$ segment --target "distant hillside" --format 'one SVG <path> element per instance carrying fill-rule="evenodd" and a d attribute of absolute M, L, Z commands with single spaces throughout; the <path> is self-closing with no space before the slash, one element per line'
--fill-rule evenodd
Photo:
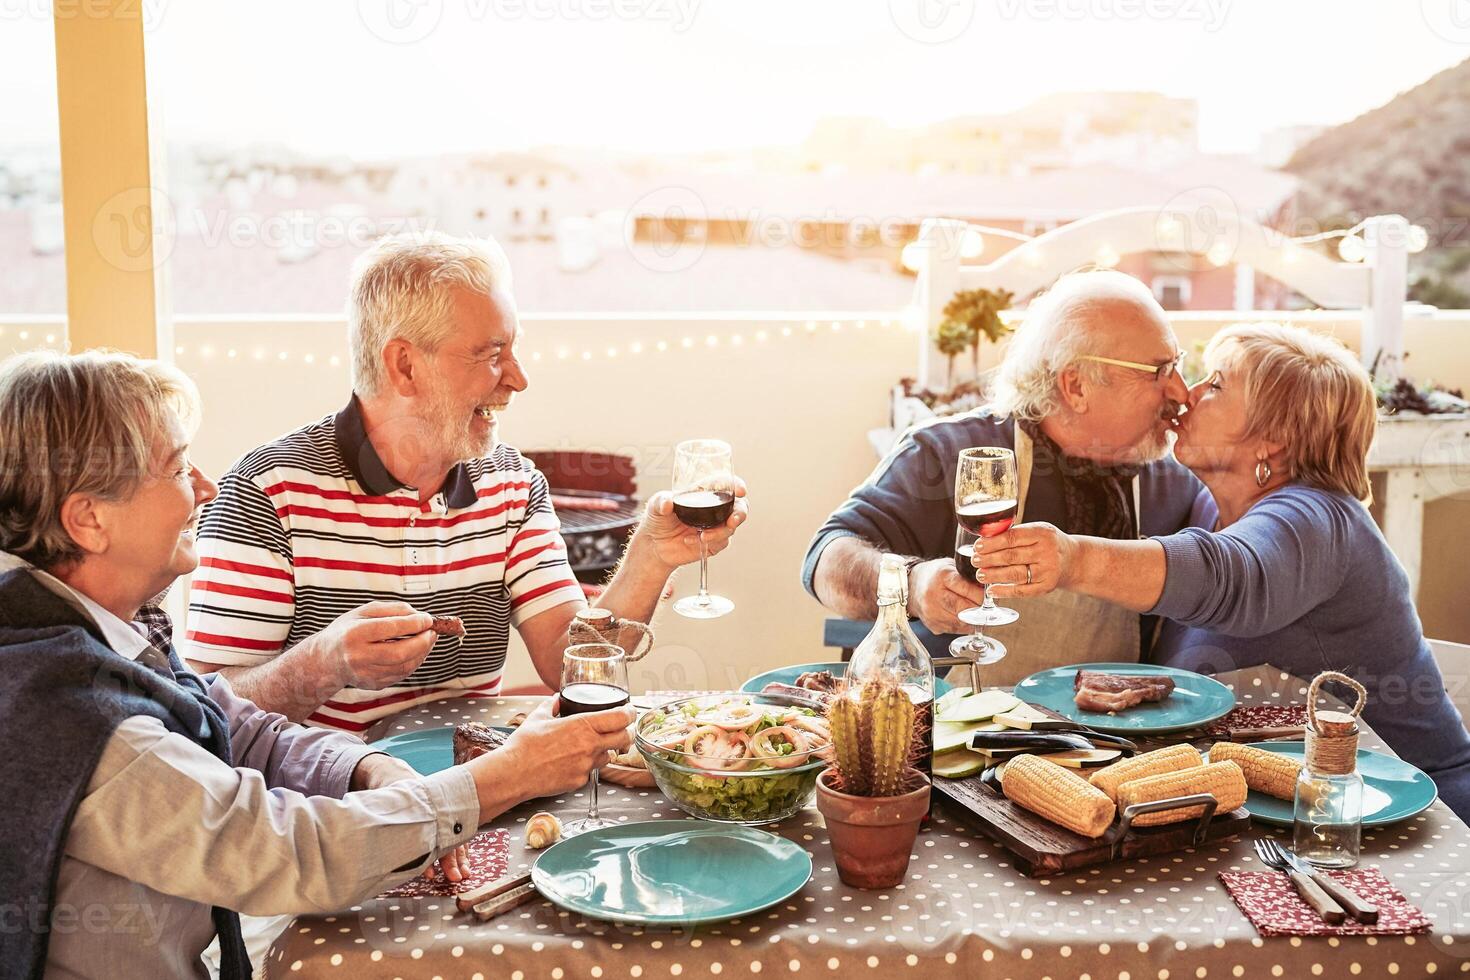
<path fill-rule="evenodd" d="M 1397 212 L 1428 228 L 1436 245 L 1447 234 L 1470 245 L 1470 234 L 1451 228 L 1458 220 L 1470 219 L 1470 63 L 1469 59 L 1350 122 L 1328 130 L 1299 149 L 1284 169 L 1303 178 L 1299 212 L 1322 220 Z"/>
<path fill-rule="evenodd" d="M 1412 298 L 1444 308 L 1470 308 L 1470 63 L 1469 59 L 1346 124 L 1330 129 L 1300 148 L 1284 169 L 1301 177 L 1297 213 L 1326 227 L 1346 226 L 1373 214 L 1400 213 L 1428 230 L 1432 247 L 1411 261 Z"/>

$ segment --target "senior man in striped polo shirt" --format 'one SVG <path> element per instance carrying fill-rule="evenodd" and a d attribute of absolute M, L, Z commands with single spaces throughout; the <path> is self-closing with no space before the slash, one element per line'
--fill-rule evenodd
<path fill-rule="evenodd" d="M 192 581 L 187 630 L 190 661 L 200 671 L 219 670 L 242 696 L 293 719 L 360 733 L 382 718 L 435 698 L 499 693 L 511 626 L 519 630 L 540 677 L 555 689 L 570 622 L 586 602 L 567 561 L 545 477 L 516 450 L 496 443 L 496 417 L 529 382 L 515 350 L 519 329 L 506 260 L 496 243 L 430 234 L 386 237 L 364 254 L 354 269 L 348 311 L 354 393 L 345 408 L 246 454 L 220 481 L 219 497 L 205 510 L 197 535 L 201 564 Z M 672 515 L 670 495 L 655 495 L 600 603 L 619 617 L 648 622 L 673 570 L 699 559 L 698 537 Z M 742 499 L 725 527 L 705 533 L 710 553 L 721 551 L 748 512 Z M 462 640 L 430 631 L 431 616 L 460 616 L 468 633 Z"/>

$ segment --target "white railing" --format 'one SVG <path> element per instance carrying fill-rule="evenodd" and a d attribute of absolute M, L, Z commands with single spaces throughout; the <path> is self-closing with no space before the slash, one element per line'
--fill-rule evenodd
<path fill-rule="evenodd" d="M 1366 364 L 1377 362 L 1380 377 L 1398 376 L 1404 353 L 1403 328 L 1411 225 L 1400 215 L 1377 216 L 1364 223 L 1361 234 L 1366 255 L 1363 263 L 1336 261 L 1233 209 L 1191 205 L 1186 199 L 1179 207 L 1119 209 L 1072 222 L 1017 246 L 986 266 L 963 265 L 964 246 L 969 225 L 950 219 L 925 219 L 910 254 L 918 275 L 911 316 L 931 328 L 940 322 L 942 309 L 958 289 L 1006 288 L 1023 300 L 1070 271 L 1092 265 L 1115 263 L 1120 256 L 1139 252 L 1176 253 L 1201 256 L 1217 266 L 1235 262 L 1280 281 L 1325 309 L 1360 311 L 1362 319 L 1362 355 Z M 936 383 L 935 352 L 926 332 L 919 345 L 918 376 L 928 384 Z"/>

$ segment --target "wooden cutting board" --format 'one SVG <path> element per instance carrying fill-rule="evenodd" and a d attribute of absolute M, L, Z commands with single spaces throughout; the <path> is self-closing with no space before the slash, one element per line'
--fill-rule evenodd
<path fill-rule="evenodd" d="M 1028 876 L 1039 877 L 1123 859 L 1156 855 L 1194 847 L 1197 819 L 1150 828 L 1133 828 L 1120 840 L 1118 822 L 1100 838 L 1085 838 L 1026 810 L 983 784 L 979 775 L 957 780 L 934 777 L 933 786 L 947 806 L 1013 853 L 1016 867 Z M 1251 821 L 1244 807 L 1226 814 L 1214 815 L 1201 843 L 1239 835 Z"/>

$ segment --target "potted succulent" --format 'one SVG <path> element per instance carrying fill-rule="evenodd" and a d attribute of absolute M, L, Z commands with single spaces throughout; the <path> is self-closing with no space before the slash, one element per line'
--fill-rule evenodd
<path fill-rule="evenodd" d="M 817 806 L 825 821 L 838 873 L 843 883 L 860 888 L 883 888 L 898 885 L 906 872 L 919 825 L 928 810 L 931 787 L 928 778 L 913 766 L 923 740 L 914 739 L 917 711 L 912 701 L 897 685 L 882 679 L 867 681 L 834 700 L 828 713 L 833 761 L 817 780 Z"/>

